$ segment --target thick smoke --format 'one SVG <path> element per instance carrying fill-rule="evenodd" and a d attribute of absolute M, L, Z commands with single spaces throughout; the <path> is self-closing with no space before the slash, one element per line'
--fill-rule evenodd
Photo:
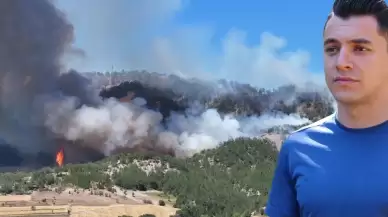
<path fill-rule="evenodd" d="M 38 154 L 44 152 L 53 154 L 59 146 L 63 144 L 63 136 L 54 134 L 51 129 L 47 128 L 45 123 L 52 118 L 49 108 L 54 103 L 62 101 L 67 102 L 74 97 L 75 107 L 82 104 L 91 105 L 97 105 L 101 101 L 90 87 L 90 81 L 74 71 L 63 73 L 61 61 L 64 53 L 75 50 L 71 46 L 73 39 L 73 26 L 66 21 L 64 14 L 57 10 L 51 2 L 47 0 L 34 1 L 12 0 L 0 1 L 0 101 L 0 137 L 8 144 L 12 145 L 25 154 Z"/>
<path fill-rule="evenodd" d="M 86 147 L 106 155 L 122 150 L 145 149 L 166 151 L 175 155 L 186 156 L 204 149 L 213 148 L 223 141 L 233 138 L 244 136 L 260 136 L 263 129 L 282 124 L 303 124 L 309 120 L 293 116 L 285 116 L 280 119 L 269 116 L 249 117 L 251 118 L 220 114 L 214 109 L 204 110 L 194 107 L 187 110 L 184 114 L 172 113 L 169 119 L 164 123 L 162 113 L 145 108 L 145 99 L 138 98 L 127 100 L 106 99 L 102 100 L 98 97 L 97 90 L 91 81 L 75 71 L 63 72 L 61 63 L 63 55 L 72 50 L 73 28 L 62 13 L 48 0 L 33 1 L 19 0 L 1 0 L 0 5 L 0 70 L 1 82 L 0 97 L 1 103 L 0 136 L 8 143 L 24 152 L 37 153 L 43 151 L 54 153 L 59 146 L 74 148 Z"/>
<path fill-rule="evenodd" d="M 67 23 L 60 12 L 48 1 L 37 1 L 5 0 L 0 2 L 0 58 L 1 88 L 0 92 L 1 108 L 0 135 L 9 143 L 17 146 L 25 151 L 35 151 L 45 145 L 49 142 L 48 133 L 43 126 L 44 113 L 42 113 L 46 98 L 61 97 L 60 87 L 58 82 L 60 78 L 60 60 L 61 56 L 66 50 L 70 48 L 70 44 L 73 39 L 73 30 L 71 25 Z"/>
<path fill-rule="evenodd" d="M 229 115 L 221 115 L 214 109 L 208 109 L 199 114 L 193 113 L 196 109 L 187 110 L 185 114 L 173 113 L 169 118 L 166 124 L 162 124 L 163 117 L 161 113 L 150 110 L 133 102 L 120 102 L 114 99 L 109 99 L 104 102 L 104 104 L 97 108 L 84 106 L 75 110 L 73 100 L 61 101 L 51 109 L 53 118 L 48 120 L 47 125 L 51 127 L 58 135 L 63 135 L 69 140 L 77 141 L 82 140 L 84 145 L 88 145 L 103 152 L 107 156 L 118 148 L 123 149 L 127 148 L 132 149 L 140 146 L 150 149 L 156 148 L 173 151 L 174 155 L 187 156 L 205 149 L 216 148 L 219 143 L 231 139 L 241 137 L 253 137 L 262 135 L 265 130 L 276 126 L 285 124 L 298 125 L 308 122 L 308 119 L 302 119 L 296 115 L 277 117 L 266 115 L 258 117 L 241 117 Z"/>

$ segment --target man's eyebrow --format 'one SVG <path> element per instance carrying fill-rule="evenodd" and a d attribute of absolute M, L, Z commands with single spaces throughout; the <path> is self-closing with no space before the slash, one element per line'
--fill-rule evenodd
<path fill-rule="evenodd" d="M 329 38 L 324 41 L 324 45 L 335 43 L 339 43 L 337 42 L 339 41 L 333 38 Z"/>
<path fill-rule="evenodd" d="M 349 40 L 348 39 L 347 43 L 354 44 L 371 44 L 372 42 L 366 39 L 362 38 L 357 38 Z M 329 38 L 324 41 L 324 45 L 335 43 L 338 43 L 338 40 L 334 38 Z"/>
<path fill-rule="evenodd" d="M 359 38 L 355 39 L 349 40 L 349 43 L 358 44 L 371 44 L 372 42 L 366 39 L 362 38 Z"/>

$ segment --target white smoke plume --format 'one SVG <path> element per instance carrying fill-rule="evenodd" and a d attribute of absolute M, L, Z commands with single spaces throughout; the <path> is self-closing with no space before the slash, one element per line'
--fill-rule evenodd
<path fill-rule="evenodd" d="M 51 115 L 47 120 L 46 125 L 59 135 L 64 135 L 66 139 L 74 141 L 82 140 L 84 145 L 88 145 L 95 149 L 102 151 L 105 155 L 110 155 L 112 151 L 118 148 L 133 148 L 138 145 L 155 145 L 161 148 L 172 149 L 176 155 L 187 156 L 198 152 L 205 149 L 215 148 L 222 142 L 240 137 L 257 137 L 263 134 L 266 129 L 281 125 L 301 125 L 309 122 L 308 119 L 300 118 L 297 114 L 289 116 L 283 115 L 279 116 L 265 115 L 257 117 L 235 117 L 231 115 L 223 115 L 219 113 L 214 109 L 208 109 L 198 115 L 194 115 L 190 113 L 190 109 L 184 114 L 173 113 L 167 123 L 167 126 L 163 126 L 161 122 L 163 117 L 160 113 L 135 104 L 130 102 L 120 102 L 114 99 L 108 99 L 103 104 L 96 108 L 86 106 L 76 109 L 75 100 L 70 99 L 60 101 L 57 103 L 48 104 L 46 112 Z"/>
<path fill-rule="evenodd" d="M 56 0 L 58 7 L 65 11 L 76 30 L 76 45 L 85 50 L 88 55 L 82 59 L 71 59 L 70 64 L 81 71 L 95 71 L 118 70 L 133 70 L 144 69 L 148 71 L 175 74 L 182 77 L 199 77 L 203 79 L 225 79 L 253 85 L 265 88 L 275 88 L 281 85 L 290 84 L 302 85 L 310 81 L 323 86 L 324 82 L 323 73 L 310 71 L 309 66 L 311 57 L 309 52 L 302 49 L 292 50 L 288 49 L 287 39 L 266 31 L 255 37 L 253 41 L 248 43 L 248 33 L 242 29 L 232 28 L 223 35 L 216 37 L 216 29 L 204 23 L 176 24 L 181 23 L 179 19 L 181 13 L 194 4 L 195 0 L 143 0 L 139 1 L 119 0 L 112 1 L 100 0 Z M 219 48 L 214 48 L 214 43 L 220 44 Z"/>
<path fill-rule="evenodd" d="M 219 143 L 229 139 L 244 136 L 260 136 L 263 129 L 282 124 L 294 124 L 299 125 L 308 121 L 297 116 L 277 117 L 270 116 L 250 117 L 240 117 L 227 114 L 221 114 L 213 109 L 207 110 L 200 114 L 192 114 L 199 109 L 195 108 L 189 109 L 185 115 L 174 113 L 166 124 L 162 124 L 162 115 L 158 112 L 144 108 L 144 100 L 138 99 L 131 102 L 121 102 L 111 99 L 103 101 L 99 98 L 91 81 L 75 71 L 64 71 L 63 64 L 63 56 L 71 51 L 78 54 L 83 52 L 73 48 L 74 30 L 72 25 L 67 20 L 65 15 L 60 11 L 48 0 L 33 1 L 17 0 L 1 0 L 0 5 L 0 118 L 0 137 L 23 152 L 34 152 L 45 151 L 54 153 L 58 146 L 85 146 L 108 155 L 120 149 L 145 147 L 151 149 L 171 149 L 176 155 L 187 156 L 204 149 L 215 148 Z M 135 1 L 143 2 L 141 6 L 151 10 L 155 6 L 148 1 Z M 71 143 L 58 144 L 57 139 L 71 141 Z M 138 12 L 136 7 L 131 9 L 135 15 L 145 15 Z M 97 19 L 87 24 L 100 25 Z M 108 1 L 93 1 L 96 5 Z M 133 21 L 129 26 L 134 25 L 138 29 L 137 22 Z M 175 0 L 178 9 L 181 1 Z M 118 32 L 109 32 L 108 34 L 121 34 Z M 129 56 L 136 60 L 136 55 Z M 109 25 L 116 24 L 109 21 Z M 159 3 L 160 8 L 164 4 Z M 100 19 L 106 16 L 100 15 Z M 93 43 L 97 46 L 98 42 Z"/>

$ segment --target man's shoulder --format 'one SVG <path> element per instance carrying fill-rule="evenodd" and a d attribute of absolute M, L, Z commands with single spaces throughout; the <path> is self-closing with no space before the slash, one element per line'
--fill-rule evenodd
<path fill-rule="evenodd" d="M 325 135 L 323 134 L 333 133 L 336 127 L 335 116 L 335 114 L 332 114 L 315 122 L 308 125 L 302 127 L 290 133 L 284 141 L 283 145 L 294 144 L 308 144 L 312 142 L 314 142 L 315 138 L 319 137 L 319 135 Z"/>
<path fill-rule="evenodd" d="M 292 134 L 289 135 L 296 135 L 305 133 L 307 131 L 315 131 L 319 129 L 326 128 L 330 128 L 330 125 L 335 125 L 335 114 L 332 114 L 317 121 L 302 127 L 290 133 Z"/>

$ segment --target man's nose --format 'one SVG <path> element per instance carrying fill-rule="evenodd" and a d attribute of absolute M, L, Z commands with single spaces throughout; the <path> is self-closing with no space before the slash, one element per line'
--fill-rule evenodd
<path fill-rule="evenodd" d="M 336 67 L 338 71 L 348 71 L 353 69 L 353 66 L 350 55 L 350 52 L 345 49 L 341 49 L 337 57 L 337 60 Z"/>

